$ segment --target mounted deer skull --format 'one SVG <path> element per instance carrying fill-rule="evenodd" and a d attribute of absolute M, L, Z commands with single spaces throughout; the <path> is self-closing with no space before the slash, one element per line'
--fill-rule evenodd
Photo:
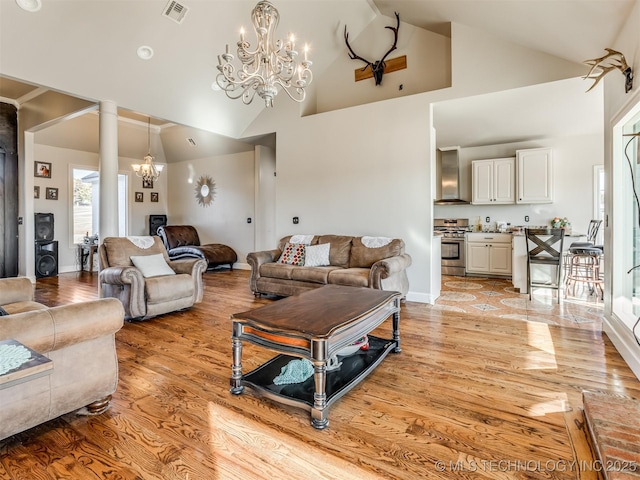
<path fill-rule="evenodd" d="M 589 71 L 583 78 L 595 80 L 591 87 L 587 91 L 587 92 L 594 88 L 606 74 L 615 69 L 620 70 L 626 78 L 625 85 L 625 93 L 627 93 L 632 89 L 633 83 L 633 76 L 632 69 L 629 67 L 623 54 L 610 48 L 604 48 L 608 53 L 600 57 L 582 62 L 592 67 Z"/>
<path fill-rule="evenodd" d="M 387 26 L 385 28 L 392 30 L 394 34 L 394 41 L 392 46 L 379 61 L 371 62 L 356 54 L 351 47 L 348 40 L 347 26 L 345 25 L 344 35 L 346 44 L 349 50 L 349 57 L 353 60 L 360 60 L 366 63 L 365 67 L 362 68 L 363 71 L 370 67 L 375 81 L 376 86 L 381 84 L 382 79 L 386 65 L 385 60 L 388 55 L 397 48 L 398 34 L 400 24 L 399 15 L 396 11 L 395 15 L 397 22 L 397 27 Z"/>

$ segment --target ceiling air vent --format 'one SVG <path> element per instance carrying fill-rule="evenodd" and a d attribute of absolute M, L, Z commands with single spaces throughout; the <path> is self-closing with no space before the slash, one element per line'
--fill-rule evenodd
<path fill-rule="evenodd" d="M 188 8 L 182 4 L 174 0 L 169 0 L 163 11 L 162 15 L 175 21 L 176 23 L 181 24 L 188 11 Z"/>

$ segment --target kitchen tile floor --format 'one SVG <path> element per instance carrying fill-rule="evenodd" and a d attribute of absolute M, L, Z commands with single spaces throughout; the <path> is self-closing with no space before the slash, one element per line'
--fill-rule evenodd
<path fill-rule="evenodd" d="M 473 277 L 442 276 L 441 295 L 431 307 L 434 310 L 467 313 L 482 317 L 498 317 L 526 321 L 532 321 L 561 326 L 600 331 L 602 327 L 604 303 L 598 295 L 590 294 L 587 288 L 576 288 L 576 296 L 569 295 L 566 299 L 561 291 L 561 304 L 557 303 L 557 292 L 549 289 L 534 289 L 531 302 L 527 294 L 521 294 L 515 291 L 509 279 Z"/>

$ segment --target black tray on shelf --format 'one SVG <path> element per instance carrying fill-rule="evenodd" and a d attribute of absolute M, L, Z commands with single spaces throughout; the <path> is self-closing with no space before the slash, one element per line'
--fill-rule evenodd
<path fill-rule="evenodd" d="M 327 372 L 326 379 L 326 389 L 327 403 L 340 397 L 354 386 L 382 361 L 389 351 L 396 347 L 396 341 L 384 339 L 369 335 L 369 350 L 360 350 L 349 356 L 340 356 L 339 360 L 343 363 L 339 368 Z M 264 391 L 265 393 L 287 398 L 297 402 L 302 402 L 312 408 L 314 402 L 315 381 L 313 376 L 300 383 L 284 385 L 275 385 L 272 380 L 280 374 L 282 368 L 292 360 L 298 359 L 298 357 L 280 354 L 270 360 L 256 369 L 243 376 L 242 383 Z"/>

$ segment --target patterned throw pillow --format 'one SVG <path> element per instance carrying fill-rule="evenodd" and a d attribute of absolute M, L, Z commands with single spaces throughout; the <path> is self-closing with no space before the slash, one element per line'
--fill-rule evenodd
<path fill-rule="evenodd" d="M 287 243 L 277 263 L 286 264 L 300 266 L 304 266 L 305 262 L 305 245 L 301 244 L 297 244 Z"/>
<path fill-rule="evenodd" d="M 326 266 L 330 265 L 329 257 L 330 247 L 330 243 L 321 244 L 310 246 L 306 246 L 305 253 L 305 259 L 304 266 Z"/>

